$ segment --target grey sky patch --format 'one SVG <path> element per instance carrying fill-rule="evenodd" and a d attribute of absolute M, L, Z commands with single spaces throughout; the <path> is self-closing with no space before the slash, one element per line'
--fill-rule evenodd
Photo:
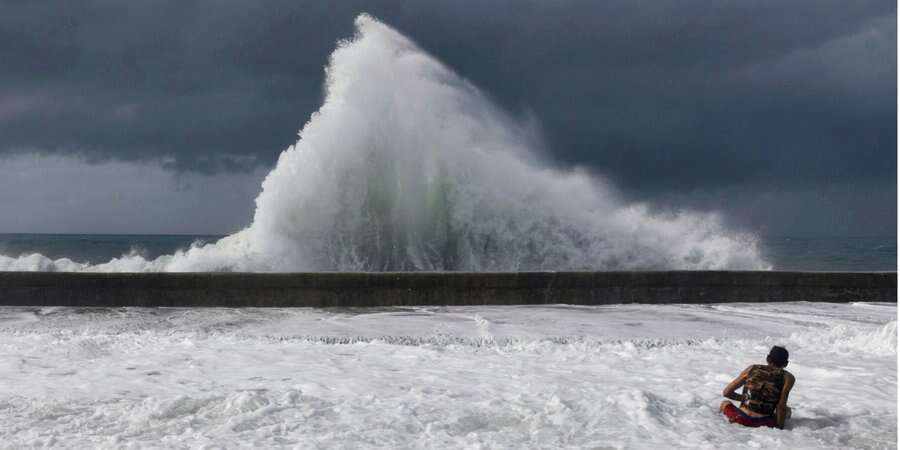
<path fill-rule="evenodd" d="M 254 201 L 265 173 L 262 169 L 250 172 L 223 173 L 213 176 L 195 173 L 177 173 L 153 164 L 121 162 L 89 163 L 76 158 L 53 156 L 22 155 L 0 160 L 0 200 L 4 213 L 0 215 L 0 232 L 65 233 L 180 234 L 227 234 L 240 230 L 250 223 L 254 209 Z"/>
<path fill-rule="evenodd" d="M 685 208 L 703 211 L 718 210 L 728 226 L 752 230 L 760 235 L 781 237 L 800 236 L 832 237 L 839 236 L 863 237 L 868 236 L 889 236 L 895 234 L 897 227 L 897 186 L 893 181 L 864 183 L 842 184 L 793 189 L 773 188 L 732 188 L 664 193 L 649 199 L 660 209 Z"/>

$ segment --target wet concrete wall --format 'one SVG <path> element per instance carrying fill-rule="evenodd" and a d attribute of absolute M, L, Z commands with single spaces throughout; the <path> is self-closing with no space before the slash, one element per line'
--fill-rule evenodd
<path fill-rule="evenodd" d="M 833 302 L 880 301 L 897 302 L 897 272 L 841 272 L 670 271 L 642 272 L 398 273 L 294 273 L 272 274 L 244 273 L 78 273 L 0 272 L 0 305 L 44 306 L 237 307 L 359 307 L 414 305 L 550 304 L 685 303 L 815 301 Z"/>

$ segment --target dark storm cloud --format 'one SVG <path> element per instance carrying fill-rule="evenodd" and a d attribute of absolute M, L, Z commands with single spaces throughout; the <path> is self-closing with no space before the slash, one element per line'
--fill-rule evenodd
<path fill-rule="evenodd" d="M 617 1 L 593 2 L 542 1 L 452 2 L 234 2 L 71 2 L 11 1 L 0 3 L 0 153 L 29 152 L 78 154 L 90 160 L 158 161 L 179 171 L 245 171 L 259 164 L 271 164 L 321 102 L 322 69 L 337 40 L 352 35 L 352 18 L 364 10 L 404 32 L 515 113 L 528 110 L 541 120 L 554 158 L 561 164 L 585 165 L 618 181 L 624 189 L 644 193 L 737 186 L 798 187 L 896 178 L 896 3 L 892 1 L 751 1 L 735 2 L 666 0 L 653 2 Z"/>

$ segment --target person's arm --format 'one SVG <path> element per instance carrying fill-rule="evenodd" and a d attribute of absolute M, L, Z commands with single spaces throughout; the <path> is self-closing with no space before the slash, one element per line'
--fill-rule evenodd
<path fill-rule="evenodd" d="M 789 394 L 795 382 L 795 377 L 790 373 L 785 371 L 784 383 L 779 401 L 776 407 L 776 411 L 777 427 L 782 430 L 784 427 L 786 416 L 786 405 Z"/>
<path fill-rule="evenodd" d="M 739 401 L 743 401 L 743 397 L 735 392 L 739 388 L 745 384 L 750 371 L 753 366 L 749 366 L 741 374 L 725 387 L 723 391 L 723 396 L 732 400 Z"/>

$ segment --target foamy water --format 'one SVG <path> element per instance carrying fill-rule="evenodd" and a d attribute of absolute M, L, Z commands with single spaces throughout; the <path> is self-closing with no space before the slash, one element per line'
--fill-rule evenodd
<path fill-rule="evenodd" d="M 859 448 L 897 448 L 897 312 L 895 304 L 784 303 L 774 304 L 400 308 L 353 310 L 280 309 L 134 309 L 0 308 L 0 449 L 48 446 L 76 448 L 232 448 L 240 446 L 310 448 Z M 717 413 L 722 388 L 748 364 L 761 363 L 770 345 L 785 345 L 791 352 L 790 370 L 798 380 L 788 403 L 795 409 L 787 430 L 751 429 L 729 424 Z"/>
<path fill-rule="evenodd" d="M 0 255 L 0 270 L 125 271 L 324 271 L 654 269 L 765 269 L 771 265 L 761 257 L 755 236 L 725 228 L 718 214 L 685 211 L 653 213 L 648 205 L 623 203 L 612 185 L 586 172 L 556 170 L 541 160 L 545 149 L 534 120 L 515 118 L 494 106 L 487 96 L 396 31 L 365 14 L 356 20 L 356 36 L 339 44 L 327 63 L 324 102 L 301 130 L 299 142 L 284 151 L 263 184 L 252 223 L 242 231 L 217 242 L 149 260 L 134 252 L 100 265 L 40 255 Z"/>

